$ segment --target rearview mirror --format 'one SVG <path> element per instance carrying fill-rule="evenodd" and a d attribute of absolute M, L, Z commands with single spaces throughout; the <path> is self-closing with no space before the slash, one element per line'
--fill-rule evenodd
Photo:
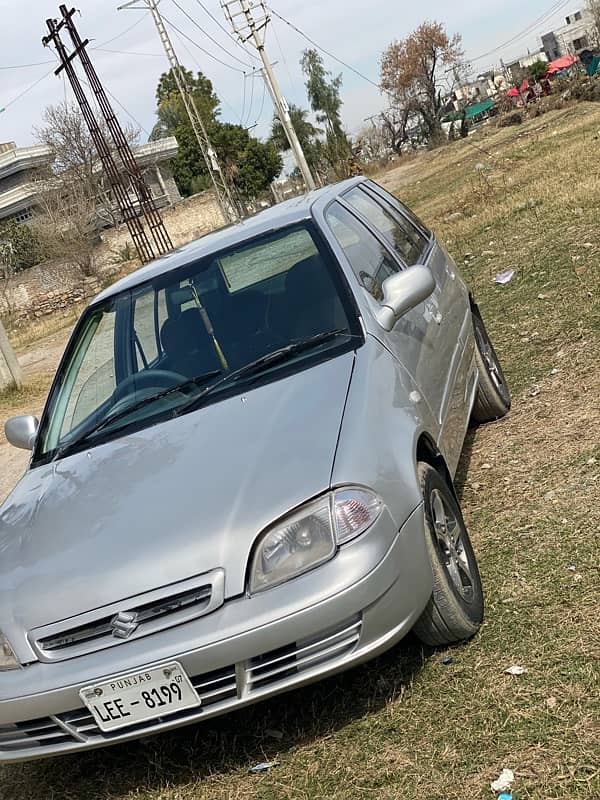
<path fill-rule="evenodd" d="M 387 332 L 391 331 L 398 320 L 401 316 L 421 303 L 431 295 L 435 288 L 435 280 L 431 271 L 428 267 L 421 265 L 415 265 L 391 276 L 385 280 L 382 286 L 383 292 L 383 299 L 376 317 L 379 323 Z"/>
<path fill-rule="evenodd" d="M 28 450 L 32 450 L 34 445 L 38 429 L 39 423 L 38 419 L 32 415 L 20 415 L 8 419 L 5 424 L 5 435 L 10 444 L 18 448 Z"/>

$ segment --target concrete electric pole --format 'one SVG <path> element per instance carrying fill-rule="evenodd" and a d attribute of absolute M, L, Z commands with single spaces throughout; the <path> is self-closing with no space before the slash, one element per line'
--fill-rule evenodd
<path fill-rule="evenodd" d="M 221 5 L 235 33 L 242 43 L 251 40 L 258 51 L 263 63 L 263 76 L 278 116 L 283 127 L 308 190 L 316 189 L 316 185 L 290 117 L 289 108 L 282 94 L 271 64 L 266 54 L 265 47 L 266 28 L 270 20 L 265 3 L 261 0 L 221 0 Z M 253 14 L 258 9 L 257 17 Z"/>
<path fill-rule="evenodd" d="M 4 328 L 0 321 L 0 391 L 15 385 L 19 390 L 22 386 L 22 373 L 16 356 L 11 346 Z"/>
<path fill-rule="evenodd" d="M 184 72 L 178 59 L 158 8 L 159 0 L 131 0 L 118 8 L 120 9 L 146 9 L 150 10 L 162 44 L 170 64 L 172 72 L 210 176 L 220 208 L 227 222 L 236 222 L 240 220 L 241 216 L 220 166 L 216 152 L 212 146 Z"/>

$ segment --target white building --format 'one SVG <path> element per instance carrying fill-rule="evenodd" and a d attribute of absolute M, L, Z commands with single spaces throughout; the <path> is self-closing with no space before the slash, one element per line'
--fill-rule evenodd
<path fill-rule="evenodd" d="M 52 149 L 45 145 L 18 148 L 14 142 L 0 144 L 0 220 L 13 219 L 20 223 L 31 219 L 34 214 L 36 203 L 36 187 L 41 179 L 47 177 L 53 161 Z M 181 199 L 173 177 L 170 162 L 178 153 L 178 143 L 174 136 L 132 147 L 133 154 L 141 170 L 145 181 L 158 207 L 171 205 Z M 99 224 L 104 223 L 102 209 L 98 208 Z"/>
<path fill-rule="evenodd" d="M 573 13 L 565 18 L 565 24 L 553 31 L 542 36 L 542 45 L 548 59 L 550 61 L 569 54 L 574 55 L 597 46 L 599 37 L 593 16 L 586 8 Z"/>

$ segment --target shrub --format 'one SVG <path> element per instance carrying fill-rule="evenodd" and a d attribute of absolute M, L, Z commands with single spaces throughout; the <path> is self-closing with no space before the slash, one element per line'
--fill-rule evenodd
<path fill-rule="evenodd" d="M 504 115 L 498 118 L 497 122 L 497 126 L 501 128 L 521 124 L 523 121 L 523 114 L 520 112 L 515 112 L 508 114 Z"/>
<path fill-rule="evenodd" d="M 11 274 L 32 267 L 42 259 L 42 253 L 39 239 L 35 231 L 26 224 L 19 224 L 14 219 L 0 224 L 0 270 L 6 274 Z"/>

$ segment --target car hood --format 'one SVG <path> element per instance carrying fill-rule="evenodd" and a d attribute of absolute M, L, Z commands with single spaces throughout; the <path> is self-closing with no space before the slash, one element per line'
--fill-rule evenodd
<path fill-rule="evenodd" d="M 0 602 L 3 632 L 15 627 L 22 632 L 198 575 L 218 567 L 225 568 L 225 597 L 243 593 L 249 554 L 258 534 L 287 511 L 329 488 L 333 461 L 355 354 L 349 353 L 177 418 L 29 471 L 0 509 Z"/>

